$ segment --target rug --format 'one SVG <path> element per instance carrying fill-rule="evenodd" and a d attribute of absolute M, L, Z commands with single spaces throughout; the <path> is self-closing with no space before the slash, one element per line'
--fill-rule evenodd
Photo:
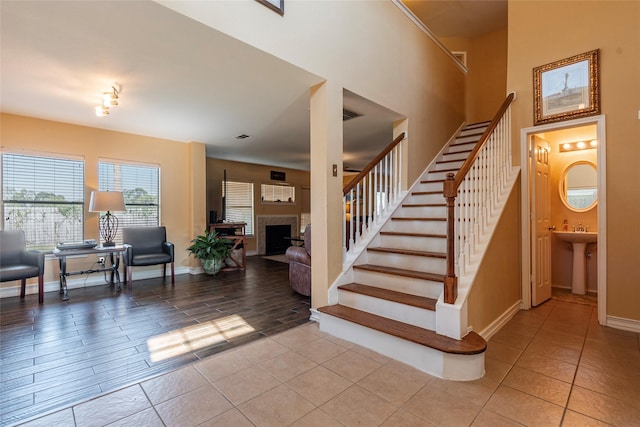
<path fill-rule="evenodd" d="M 290 262 L 289 261 L 285 254 L 279 254 L 277 255 L 264 256 L 261 258 L 268 260 L 284 263 L 288 264 Z"/>

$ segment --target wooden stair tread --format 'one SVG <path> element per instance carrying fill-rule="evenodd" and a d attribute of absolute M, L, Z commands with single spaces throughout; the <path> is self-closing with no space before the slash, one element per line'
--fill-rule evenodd
<path fill-rule="evenodd" d="M 475 144 L 477 143 L 479 139 L 476 139 L 476 140 L 461 142 L 453 142 L 449 147 L 465 145 L 471 144 Z M 477 134 L 471 134 L 469 135 L 461 136 L 457 138 L 461 139 L 470 137 L 475 136 L 481 135 L 482 134 L 475 135 Z"/>
<path fill-rule="evenodd" d="M 471 355 L 483 353 L 486 349 L 486 341 L 475 332 L 471 332 L 462 339 L 458 340 L 437 334 L 436 332 L 372 314 L 337 304 L 331 306 L 319 307 L 318 311 L 364 326 L 371 329 L 375 330 L 449 354 Z"/>
<path fill-rule="evenodd" d="M 361 270 L 373 272 L 393 275 L 431 281 L 444 283 L 445 275 L 404 269 L 368 264 L 364 264 L 360 265 L 354 265 L 353 268 L 357 270 Z"/>
<path fill-rule="evenodd" d="M 447 236 L 443 234 L 418 233 L 399 232 L 389 231 L 388 231 L 381 231 L 380 233 L 381 235 L 396 236 L 417 237 L 434 238 L 445 238 L 445 240 Z"/>
<path fill-rule="evenodd" d="M 446 160 L 436 161 L 436 164 L 451 163 L 460 162 L 464 162 L 465 159 L 454 159 L 450 160 Z"/>
<path fill-rule="evenodd" d="M 424 203 L 422 204 L 402 204 L 403 209 L 404 208 L 410 208 L 429 207 L 441 207 L 445 206 L 446 208 L 446 203 Z"/>
<path fill-rule="evenodd" d="M 443 156 L 450 155 L 461 154 L 470 153 L 473 151 L 471 150 L 461 150 L 459 151 L 458 151 L 442 153 Z"/>
<path fill-rule="evenodd" d="M 408 221 L 446 221 L 446 218 L 440 218 L 432 217 L 434 218 L 414 217 L 392 217 L 391 220 Z"/>
<path fill-rule="evenodd" d="M 443 194 L 443 191 L 441 190 L 436 190 L 432 191 L 424 191 L 412 192 L 411 195 L 424 195 Z"/>
<path fill-rule="evenodd" d="M 338 289 L 360 294 L 384 300 L 424 309 L 432 311 L 436 311 L 436 306 L 437 300 L 432 298 L 409 294 L 382 288 L 355 283 L 348 284 L 339 286 Z"/>
<path fill-rule="evenodd" d="M 442 183 L 446 180 L 444 179 L 438 179 L 434 180 L 421 180 L 420 182 L 421 184 L 436 183 Z"/>
<path fill-rule="evenodd" d="M 389 253 L 407 255 L 427 257 L 438 258 L 446 258 L 446 253 L 433 252 L 423 251 L 408 249 L 404 249 L 381 247 L 368 247 L 366 251 Z"/>

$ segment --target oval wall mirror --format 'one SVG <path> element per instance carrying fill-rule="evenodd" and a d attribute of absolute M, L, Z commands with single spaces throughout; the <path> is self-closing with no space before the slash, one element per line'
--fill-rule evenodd
<path fill-rule="evenodd" d="M 569 165 L 564 172 L 559 185 L 560 195 L 562 200 L 569 209 L 580 212 L 589 210 L 597 204 L 597 174 L 596 165 L 587 161 L 579 161 Z"/>

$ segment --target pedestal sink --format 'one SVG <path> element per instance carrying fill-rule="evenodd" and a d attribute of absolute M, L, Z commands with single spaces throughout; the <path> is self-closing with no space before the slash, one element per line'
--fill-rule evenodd
<path fill-rule="evenodd" d="M 580 232 L 558 231 L 552 232 L 559 238 L 564 241 L 572 243 L 573 249 L 573 256 L 572 293 L 583 295 L 586 293 L 586 248 L 587 244 L 597 242 L 597 232 Z"/>

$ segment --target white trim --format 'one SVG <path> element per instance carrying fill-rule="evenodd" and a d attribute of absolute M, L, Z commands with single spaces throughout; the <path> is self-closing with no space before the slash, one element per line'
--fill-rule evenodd
<path fill-rule="evenodd" d="M 606 321 L 606 326 L 614 328 L 633 332 L 640 333 L 640 320 L 629 319 L 612 316 L 607 316 Z"/>
<path fill-rule="evenodd" d="M 413 12 L 404 5 L 401 0 L 391 0 L 393 4 L 397 6 L 410 20 L 432 40 L 436 45 L 438 47 L 449 56 L 464 73 L 468 73 L 468 68 L 449 50 Z"/>
<path fill-rule="evenodd" d="M 513 318 L 517 314 L 520 309 L 521 301 L 519 300 L 510 307 L 500 316 L 484 329 L 478 333 L 487 341 Z"/>
<path fill-rule="evenodd" d="M 607 306 L 607 232 L 606 199 L 606 126 L 604 115 L 599 115 L 579 119 L 525 128 L 520 129 L 520 143 L 522 172 L 521 177 L 521 224 L 522 256 L 521 263 L 522 275 L 521 279 L 522 309 L 531 309 L 531 293 L 530 248 L 531 242 L 529 230 L 530 226 L 529 181 L 530 170 L 529 155 L 529 146 L 530 136 L 539 133 L 588 125 L 596 125 L 598 144 L 597 156 L 598 186 L 597 226 L 598 234 L 598 261 L 597 265 L 598 275 L 598 320 L 601 325 L 610 325 L 606 314 Z"/>
<path fill-rule="evenodd" d="M 310 319 L 310 320 L 316 322 L 320 322 L 320 312 L 315 308 L 310 308 L 310 314 L 311 312 Z"/>

